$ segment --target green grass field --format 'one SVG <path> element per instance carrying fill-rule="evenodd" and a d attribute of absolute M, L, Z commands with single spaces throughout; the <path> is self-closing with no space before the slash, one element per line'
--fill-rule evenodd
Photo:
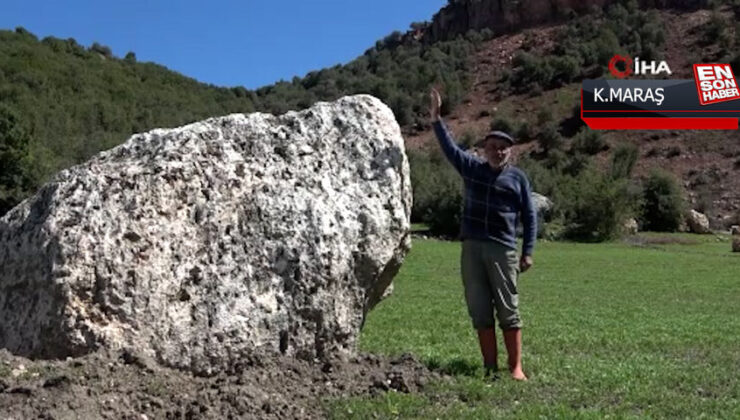
<path fill-rule="evenodd" d="M 729 237 L 642 234 L 639 241 L 598 244 L 539 242 L 535 250 L 535 267 L 520 277 L 520 308 L 525 325 L 523 332 L 523 364 L 530 381 L 522 384 L 505 377 L 495 382 L 484 380 L 477 342 L 466 311 L 459 271 L 460 242 L 416 240 L 396 280 L 394 294 L 370 312 L 359 346 L 365 351 L 395 356 L 408 351 L 428 364 L 453 374 L 453 380 L 434 383 L 418 394 L 387 393 L 380 396 L 326 402 L 332 418 L 607 418 L 740 418 L 740 254 L 730 253 Z M 501 335 L 498 330 L 500 365 L 506 366 Z"/>

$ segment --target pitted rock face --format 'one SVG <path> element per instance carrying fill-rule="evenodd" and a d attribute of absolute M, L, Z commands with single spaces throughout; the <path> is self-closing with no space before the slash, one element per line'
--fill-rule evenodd
<path fill-rule="evenodd" d="M 391 110 L 373 96 L 357 95 L 279 116 L 259 113 L 228 115 L 174 129 L 159 129 L 134 136 L 122 145 L 100 154 L 86 163 L 64 171 L 32 197 L 0 219 L 0 345 L 17 354 L 35 357 L 60 357 L 83 354 L 101 347 L 124 349 L 171 366 L 206 374 L 232 366 L 245 354 L 277 352 L 307 358 L 352 351 L 365 315 L 382 296 L 410 247 L 409 226 L 411 187 L 403 139 Z"/>

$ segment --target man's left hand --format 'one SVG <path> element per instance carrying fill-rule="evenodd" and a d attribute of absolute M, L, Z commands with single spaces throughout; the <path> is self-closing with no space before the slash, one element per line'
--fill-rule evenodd
<path fill-rule="evenodd" d="M 523 272 L 527 271 L 533 264 L 534 262 L 532 256 L 529 255 L 525 255 L 521 257 L 520 262 L 520 271 Z"/>

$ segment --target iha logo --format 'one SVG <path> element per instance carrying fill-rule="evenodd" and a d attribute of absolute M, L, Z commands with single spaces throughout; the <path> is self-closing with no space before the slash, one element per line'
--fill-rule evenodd
<path fill-rule="evenodd" d="M 714 103 L 740 99 L 740 94 L 737 83 L 730 64 L 694 64 L 694 71 L 697 88 L 701 105 L 706 105 Z"/>
<path fill-rule="evenodd" d="M 640 75 L 650 74 L 651 75 L 657 75 L 663 73 L 670 75 L 673 74 L 668 65 L 665 61 L 655 62 L 657 61 L 642 61 L 638 56 L 634 60 L 629 56 L 614 55 L 609 63 L 609 70 L 616 78 L 623 79 L 633 74 Z M 618 66 L 621 62 L 623 70 L 620 70 Z"/>

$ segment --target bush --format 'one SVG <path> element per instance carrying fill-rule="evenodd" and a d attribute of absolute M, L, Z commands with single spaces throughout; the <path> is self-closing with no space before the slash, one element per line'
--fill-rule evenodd
<path fill-rule="evenodd" d="M 540 145 L 544 151 L 549 153 L 553 150 L 558 150 L 562 148 L 563 142 L 562 137 L 559 132 L 556 123 L 551 122 L 544 125 L 538 137 L 538 141 Z"/>
<path fill-rule="evenodd" d="M 0 216 L 4 215 L 7 211 L 11 209 L 26 197 L 33 188 L 28 166 L 29 147 L 30 137 L 19 120 L 17 112 L 4 104 L 0 104 Z"/>
<path fill-rule="evenodd" d="M 99 44 L 98 42 L 94 42 L 89 49 L 91 50 L 89 51 L 95 52 L 102 55 L 107 58 L 112 58 L 112 50 L 107 46 Z"/>
<path fill-rule="evenodd" d="M 634 216 L 637 210 L 638 203 L 631 194 L 628 181 L 624 179 L 614 179 L 593 169 L 589 168 L 571 182 L 568 187 L 570 200 L 566 205 L 565 213 L 566 225 L 564 235 L 569 238 L 589 242 L 598 242 L 616 238 L 621 234 L 624 221 Z"/>
<path fill-rule="evenodd" d="M 463 200 L 462 187 L 462 182 L 459 175 L 439 152 L 432 155 L 422 152 L 408 150 L 408 154 L 411 173 L 411 180 L 414 199 L 411 218 L 413 222 L 422 222 L 428 224 L 431 234 L 436 235 L 454 237 L 458 235 L 461 221 Z"/>
<path fill-rule="evenodd" d="M 674 175 L 665 171 L 656 169 L 650 175 L 644 183 L 643 188 L 643 197 L 644 205 L 641 217 L 642 225 L 646 230 L 657 231 L 676 231 L 682 223 L 685 212 L 687 206 L 679 182 Z"/>
<path fill-rule="evenodd" d="M 502 117 L 497 117 L 492 121 L 490 126 L 491 130 L 497 130 L 502 131 L 508 134 L 513 133 L 514 129 L 514 125 L 508 118 Z"/>
<path fill-rule="evenodd" d="M 522 158 L 517 165 L 526 172 L 532 183 L 533 190 L 546 196 L 552 200 L 554 205 L 551 211 L 551 218 L 542 231 L 544 236 L 554 240 L 560 237 L 581 241 L 596 242 L 615 238 L 621 234 L 624 221 L 638 214 L 641 206 L 641 191 L 625 177 L 613 177 L 612 172 L 630 173 L 625 168 L 620 171 L 613 170 L 605 172 L 597 170 L 590 157 L 582 154 L 567 155 L 559 150 L 554 150 L 544 161 L 538 161 L 530 157 Z M 623 162 L 624 158 L 613 158 L 612 161 Z M 616 150 L 614 154 L 622 155 Z"/>
<path fill-rule="evenodd" d="M 600 132 L 584 127 L 577 134 L 573 141 L 572 148 L 574 151 L 590 155 L 594 155 L 609 147 Z"/>
<path fill-rule="evenodd" d="M 552 68 L 552 77 L 550 83 L 564 84 L 569 83 L 579 77 L 581 73 L 581 64 L 576 57 L 569 56 L 555 56 L 548 60 L 549 64 Z"/>
<path fill-rule="evenodd" d="M 626 143 L 624 144 L 620 144 L 613 152 L 610 159 L 610 174 L 613 179 L 625 178 L 629 178 L 638 159 L 639 151 L 637 147 L 631 144 Z"/>
<path fill-rule="evenodd" d="M 590 159 L 587 155 L 579 153 L 574 153 L 567 157 L 565 161 L 562 169 L 563 173 L 572 176 L 579 176 L 588 166 L 590 162 Z"/>
<path fill-rule="evenodd" d="M 532 135 L 528 121 L 521 121 L 515 132 L 516 141 L 522 143 L 532 139 Z"/>
<path fill-rule="evenodd" d="M 517 92 L 524 92 L 532 89 L 534 85 L 548 86 L 553 78 L 554 71 L 549 62 L 531 54 L 524 52 L 519 52 L 514 58 L 512 62 L 514 68 L 510 80 L 511 85 L 516 88 Z"/>
<path fill-rule="evenodd" d="M 545 107 L 540 108 L 540 109 L 537 114 L 537 121 L 538 125 L 544 125 L 549 122 L 553 120 L 553 116 L 552 111 L 550 108 L 545 106 Z"/>

